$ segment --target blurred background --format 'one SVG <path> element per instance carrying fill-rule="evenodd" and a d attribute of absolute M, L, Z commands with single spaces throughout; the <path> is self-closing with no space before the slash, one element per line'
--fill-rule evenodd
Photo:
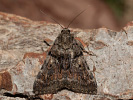
<path fill-rule="evenodd" d="M 48 15 L 52 17 L 60 23 L 66 27 L 74 17 L 82 11 L 87 8 L 87 10 L 78 17 L 77 19 L 69 26 L 73 28 L 92 29 L 101 27 L 105 27 L 114 30 L 119 30 L 127 24 L 128 22 L 133 20 L 133 0 L 0 0 L 0 12 L 4 12 L 14 14 L 21 16 L 26 17 L 32 20 L 39 21 L 46 21 L 56 23 L 48 17 L 49 16 L 43 15 L 40 11 L 40 9 L 46 13 Z"/>

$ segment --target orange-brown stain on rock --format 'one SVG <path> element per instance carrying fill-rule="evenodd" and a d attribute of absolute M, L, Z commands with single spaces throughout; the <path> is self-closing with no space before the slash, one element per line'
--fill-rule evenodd
<path fill-rule="evenodd" d="M 127 45 L 132 46 L 133 46 L 133 41 L 129 41 L 128 40 Z"/>
<path fill-rule="evenodd" d="M 43 63 L 46 57 L 46 53 L 45 52 L 41 54 L 39 53 L 35 53 L 31 52 L 29 53 L 25 53 L 24 57 L 22 58 L 24 59 L 28 57 L 31 58 L 38 58 L 40 63 L 40 64 L 44 64 Z"/>
<path fill-rule="evenodd" d="M 131 26 L 133 26 L 133 21 L 129 22 L 128 22 L 126 26 L 126 27 Z"/>
<path fill-rule="evenodd" d="M 10 76 L 9 72 L 5 71 L 4 72 L 0 72 L 0 89 L 4 89 L 8 91 L 11 91 L 13 86 L 12 85 L 11 74 Z"/>
<path fill-rule="evenodd" d="M 17 75 L 21 74 L 22 72 L 23 74 L 23 67 L 21 67 L 25 65 L 24 64 L 23 62 L 19 62 L 16 66 L 17 67 L 11 68 L 14 70 L 14 74 Z"/>
<path fill-rule="evenodd" d="M 53 94 L 43 94 L 45 95 L 41 95 L 41 98 L 45 100 L 52 100 L 53 96 Z"/>

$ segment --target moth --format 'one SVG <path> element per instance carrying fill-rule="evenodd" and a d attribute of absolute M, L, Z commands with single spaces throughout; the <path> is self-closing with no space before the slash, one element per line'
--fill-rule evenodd
<path fill-rule="evenodd" d="M 56 94 L 57 92 L 62 90 L 65 89 L 78 93 L 91 94 L 96 94 L 97 92 L 97 85 L 96 80 L 89 68 L 85 59 L 83 55 L 84 48 L 80 42 L 73 37 L 75 36 L 71 34 L 69 29 L 68 28 L 63 28 L 63 29 L 54 42 L 49 52 L 48 53 L 43 65 L 38 74 L 35 80 L 33 87 L 33 92 L 35 95 L 48 94 Z M 73 21 L 74 20 L 70 21 L 73 22 Z M 70 25 L 69 23 L 68 27 Z"/>

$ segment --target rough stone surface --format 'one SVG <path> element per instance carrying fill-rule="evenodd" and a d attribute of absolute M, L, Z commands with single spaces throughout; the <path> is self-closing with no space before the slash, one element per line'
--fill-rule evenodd
<path fill-rule="evenodd" d="M 4 88 L 5 89 L 9 91 L 13 90 L 12 89 L 12 84 L 11 75 L 8 73 L 10 72 L 2 71 L 0 73 L 0 89 Z"/>
<path fill-rule="evenodd" d="M 49 41 L 50 40 L 54 41 L 60 32 L 62 28 L 58 25 L 45 22 L 38 22 L 32 21 L 28 19 L 13 15 L 12 14 L 0 13 L 0 88 L 1 100 L 25 100 L 18 97 L 14 99 L 7 99 L 11 97 L 2 97 L 3 93 L 8 92 L 15 95 L 17 93 L 28 94 L 33 95 L 32 91 L 34 80 L 42 65 L 44 60 L 45 60 L 47 51 L 50 47 L 43 41 L 45 40 L 50 44 L 54 43 Z M 79 38 L 83 40 L 85 49 L 88 50 L 88 49 L 98 56 L 90 56 L 85 54 L 85 57 L 90 68 L 94 72 L 98 86 L 98 95 L 81 94 L 75 93 L 70 91 L 64 90 L 56 94 L 47 95 L 43 95 L 42 98 L 46 99 L 48 98 L 52 100 L 89 100 L 103 100 L 103 99 L 107 100 L 118 99 L 118 98 L 123 99 L 133 99 L 133 23 L 131 22 L 125 27 L 120 31 L 118 32 L 104 28 L 95 29 L 91 30 L 71 29 L 72 34 Z M 2 82 L 5 72 L 11 77 L 6 78 Z M 11 86 L 10 88 L 5 87 L 7 86 Z"/>

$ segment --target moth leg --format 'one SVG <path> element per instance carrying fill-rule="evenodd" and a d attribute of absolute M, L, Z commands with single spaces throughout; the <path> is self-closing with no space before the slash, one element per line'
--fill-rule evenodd
<path fill-rule="evenodd" d="M 45 39 L 44 40 L 43 42 L 48 46 L 51 46 L 53 41 L 47 38 Z"/>
<path fill-rule="evenodd" d="M 52 46 L 53 41 L 47 38 L 46 39 L 45 38 L 43 42 L 49 47 L 47 48 L 49 49 L 45 50 L 43 48 L 42 46 L 41 49 L 43 52 L 47 52 L 47 54 L 50 50 Z"/>
<path fill-rule="evenodd" d="M 48 46 L 51 46 L 48 42 L 44 40 L 43 42 Z"/>
<path fill-rule="evenodd" d="M 91 51 L 82 50 L 84 51 L 82 52 L 89 54 L 91 56 L 96 56 L 96 57 L 98 56 Z"/>

